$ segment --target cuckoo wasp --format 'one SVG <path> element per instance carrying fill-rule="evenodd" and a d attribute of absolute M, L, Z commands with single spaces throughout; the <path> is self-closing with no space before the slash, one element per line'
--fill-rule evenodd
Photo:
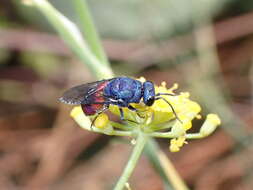
<path fill-rule="evenodd" d="M 142 101 L 147 106 L 152 106 L 155 101 L 161 99 L 167 103 L 171 108 L 176 118 L 181 122 L 172 106 L 162 95 L 176 96 L 174 94 L 164 93 L 156 93 L 155 91 L 154 84 L 150 81 L 141 82 L 137 80 L 127 77 L 117 77 L 115 78 L 98 81 L 80 85 L 67 90 L 59 100 L 64 103 L 68 104 L 77 105 L 81 105 L 83 112 L 88 116 L 97 114 L 92 123 L 92 125 L 98 115 L 108 109 L 110 105 L 116 105 L 119 107 L 120 115 L 121 120 L 125 120 L 123 110 L 122 108 L 126 107 L 133 111 L 138 111 L 129 104 L 134 103 L 139 103 Z"/>

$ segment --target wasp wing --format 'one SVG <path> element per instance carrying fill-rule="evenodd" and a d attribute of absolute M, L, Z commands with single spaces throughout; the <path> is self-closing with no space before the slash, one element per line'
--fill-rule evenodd
<path fill-rule="evenodd" d="M 90 83 L 84 84 L 71 88 L 65 92 L 61 98 L 59 98 L 59 101 L 64 102 L 62 103 L 76 105 L 81 104 L 88 101 L 89 96 L 90 96 L 97 92 L 99 87 L 104 83 L 110 81 L 108 80 L 100 80 L 102 81 L 98 81 Z M 100 88 L 99 90 L 101 90 Z"/>

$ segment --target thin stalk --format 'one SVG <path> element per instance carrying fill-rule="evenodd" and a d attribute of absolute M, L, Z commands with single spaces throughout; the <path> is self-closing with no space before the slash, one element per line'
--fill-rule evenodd
<path fill-rule="evenodd" d="M 114 186 L 114 190 L 122 190 L 125 186 L 128 181 L 129 178 L 133 171 L 136 166 L 137 162 L 138 161 L 141 154 L 146 143 L 148 138 L 140 131 L 138 134 L 136 141 L 136 143 L 132 153 L 126 166 L 124 170 L 115 187 Z"/>
<path fill-rule="evenodd" d="M 106 55 L 102 46 L 102 44 L 94 24 L 93 20 L 86 2 L 86 0 L 73 0 L 72 2 L 73 4 L 78 17 L 79 17 L 79 21 L 81 28 L 82 33 L 83 33 L 88 44 L 91 50 L 94 54 L 102 63 L 107 65 L 108 67 L 109 65 L 109 63 Z"/>
<path fill-rule="evenodd" d="M 203 138 L 203 135 L 199 133 L 191 133 L 193 134 L 189 133 L 191 134 L 186 134 L 186 139 L 199 139 Z"/>
<path fill-rule="evenodd" d="M 171 162 L 168 158 L 160 149 L 156 142 L 152 139 L 150 139 L 147 144 L 149 146 L 146 146 L 145 151 L 150 160 L 153 164 L 155 168 L 163 178 L 164 181 L 167 186 L 169 185 L 169 189 L 171 184 L 175 190 L 189 190 L 188 188 L 181 177 L 179 175 Z M 170 184 L 168 182 L 169 180 Z"/>
<path fill-rule="evenodd" d="M 134 129 L 132 127 L 121 124 L 116 122 L 110 121 L 110 124 L 115 128 L 122 129 L 120 130 L 128 131 Z"/>
<path fill-rule="evenodd" d="M 172 132 L 154 132 L 149 134 L 150 137 L 161 138 L 175 138 L 179 136 L 177 135 Z M 199 139 L 205 137 L 203 134 L 199 133 L 189 133 L 185 135 L 186 139 Z"/>
<path fill-rule="evenodd" d="M 158 151 L 159 147 L 154 139 L 150 138 L 147 143 L 144 150 L 145 155 L 147 156 L 150 162 L 153 166 L 156 171 L 161 177 L 163 181 L 164 185 L 164 189 L 167 190 L 173 190 L 173 187 L 172 187 L 168 177 L 165 172 L 164 170 L 165 170 L 162 166 L 158 157 L 156 154 Z"/>
<path fill-rule="evenodd" d="M 163 138 L 174 138 L 178 136 L 179 135 L 174 134 L 176 133 L 170 132 L 153 132 L 148 135 L 152 137 Z"/>
<path fill-rule="evenodd" d="M 88 66 L 91 71 L 100 79 L 109 78 L 113 75 L 111 68 L 101 63 L 99 59 L 93 54 L 85 42 L 80 32 L 74 23 L 73 23 L 63 15 L 51 5 L 48 1 L 44 0 L 32 0 L 33 4 L 34 5 L 40 10 L 52 25 L 62 38 L 69 46 L 77 56 L 81 59 L 84 64 Z"/>
<path fill-rule="evenodd" d="M 176 190 L 189 190 L 188 188 L 182 179 L 177 172 L 172 162 L 168 158 L 163 151 L 158 151 L 158 159 L 159 159 L 161 164 L 164 169 L 166 175 L 170 180 L 171 184 L 174 188 Z"/>
<path fill-rule="evenodd" d="M 112 130 L 114 131 L 106 135 L 122 136 L 129 136 L 130 137 L 134 135 L 131 131 L 126 131 Z"/>

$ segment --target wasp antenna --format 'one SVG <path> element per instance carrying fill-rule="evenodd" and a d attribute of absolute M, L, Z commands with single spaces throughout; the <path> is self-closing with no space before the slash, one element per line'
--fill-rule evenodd
<path fill-rule="evenodd" d="M 165 98 L 161 97 L 156 97 L 156 100 L 162 99 L 164 101 L 171 107 L 173 113 L 178 121 L 183 124 L 183 123 L 179 118 L 173 107 Z M 164 93 L 163 95 L 165 95 Z"/>
<path fill-rule="evenodd" d="M 178 96 L 176 94 L 166 93 L 157 93 L 156 96 L 166 95 L 169 96 Z"/>

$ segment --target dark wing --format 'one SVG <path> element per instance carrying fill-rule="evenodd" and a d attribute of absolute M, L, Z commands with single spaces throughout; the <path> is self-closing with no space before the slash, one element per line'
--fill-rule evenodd
<path fill-rule="evenodd" d="M 65 92 L 61 98 L 59 98 L 59 101 L 64 102 L 62 103 L 76 105 L 80 104 L 86 100 L 84 99 L 86 99 L 93 94 L 96 93 L 97 90 L 100 85 L 110 80 L 100 80 L 102 81 L 98 81 L 90 83 L 84 84 L 71 88 Z"/>

